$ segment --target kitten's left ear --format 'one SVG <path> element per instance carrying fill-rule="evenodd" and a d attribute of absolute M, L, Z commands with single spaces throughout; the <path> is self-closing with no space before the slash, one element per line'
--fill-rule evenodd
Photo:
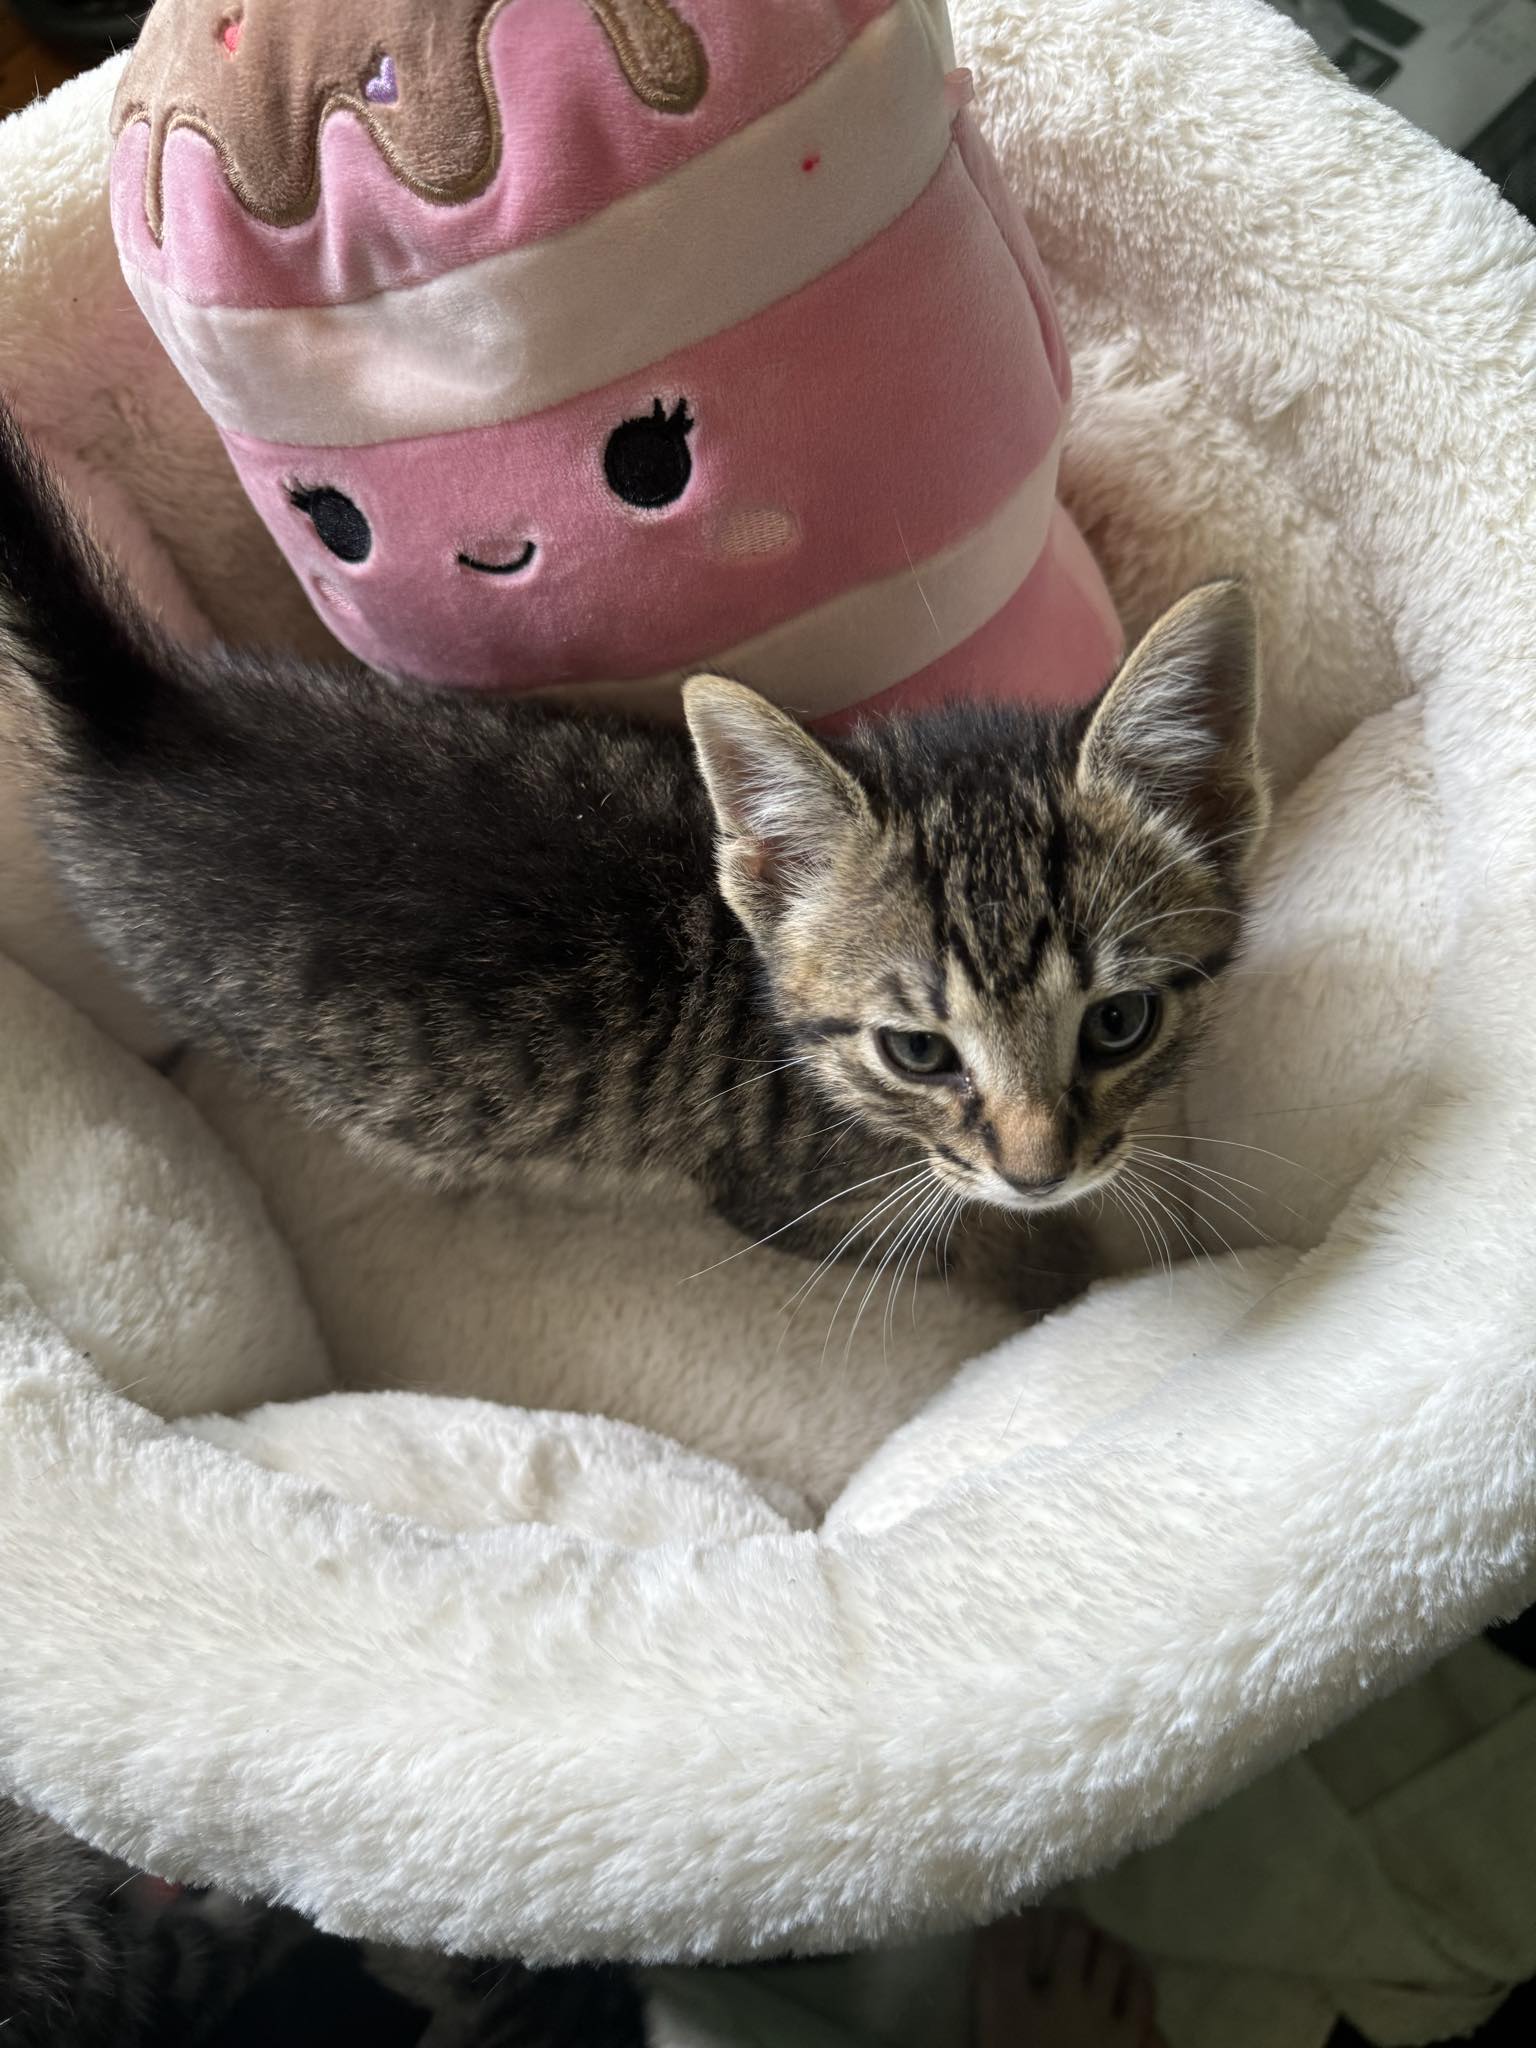
<path fill-rule="evenodd" d="M 1102 697 L 1080 749 L 1078 776 L 1084 787 L 1114 788 L 1176 814 L 1210 845 L 1220 841 L 1244 863 L 1254 849 L 1268 816 L 1268 801 L 1257 752 L 1256 726 L 1260 691 L 1257 621 L 1251 600 L 1241 583 L 1229 580 L 1200 587 L 1175 604 L 1146 634 Z"/>
<path fill-rule="evenodd" d="M 807 894 L 857 835 L 872 824 L 868 803 L 857 781 L 793 719 L 748 688 L 720 677 L 692 679 L 684 689 L 684 708 L 719 830 L 718 870 L 722 893 L 754 937 L 763 936 L 795 898 Z"/>

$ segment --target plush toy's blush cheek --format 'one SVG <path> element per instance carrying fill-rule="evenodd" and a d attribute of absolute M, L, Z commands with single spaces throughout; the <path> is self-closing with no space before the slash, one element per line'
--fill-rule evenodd
<path fill-rule="evenodd" d="M 727 563 L 777 559 L 798 548 L 804 539 L 802 529 L 794 514 L 781 507 L 759 507 L 735 506 L 724 509 L 712 516 L 707 529 L 707 539 L 711 552 Z"/>
<path fill-rule="evenodd" d="M 345 615 L 356 616 L 358 612 L 357 604 L 330 578 L 322 574 L 314 574 L 311 579 L 311 587 L 316 596 L 325 607 Z"/>

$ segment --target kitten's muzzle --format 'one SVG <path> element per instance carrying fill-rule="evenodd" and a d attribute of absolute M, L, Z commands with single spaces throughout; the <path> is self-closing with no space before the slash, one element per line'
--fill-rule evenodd
<path fill-rule="evenodd" d="M 1034 1183 L 1023 1182 L 1001 1174 L 986 1176 L 981 1186 L 973 1191 L 983 1200 L 1011 1212 L 1035 1215 L 1064 1208 L 1075 1202 L 1085 1190 L 1073 1175 L 1064 1174 Z"/>
<path fill-rule="evenodd" d="M 979 1189 L 973 1182 L 971 1191 L 1005 1209 L 1033 1213 L 1063 1209 L 1108 1186 L 1116 1178 L 1124 1159 L 1118 1150 L 1114 1156 L 1083 1171 L 1073 1166 L 1051 1174 L 1035 1177 L 999 1172 L 984 1176 Z"/>
<path fill-rule="evenodd" d="M 990 1156 L 991 1171 L 995 1180 L 1030 1207 L 1051 1201 L 1072 1177 L 1075 1162 L 1056 1117 L 1042 1107 L 1008 1103 L 998 1105 L 980 1127 L 980 1137 Z"/>

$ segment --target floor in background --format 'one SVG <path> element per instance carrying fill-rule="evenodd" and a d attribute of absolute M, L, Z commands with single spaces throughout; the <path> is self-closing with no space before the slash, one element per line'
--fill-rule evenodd
<path fill-rule="evenodd" d="M 1536 2036 L 1536 1985 L 1528 1985 L 1517 1991 L 1496 2016 L 1473 2036 L 1456 2043 L 1435 2044 L 1435 2048 L 1526 2048 Z M 1371 2044 L 1351 2027 L 1341 2026 L 1330 2040 L 1329 2048 L 1373 2048 Z"/>
<path fill-rule="evenodd" d="M 1346 75 L 1477 164 L 1519 210 L 1536 220 L 1536 0 L 1270 0 L 1270 4 L 1309 30 L 1327 57 Z"/>

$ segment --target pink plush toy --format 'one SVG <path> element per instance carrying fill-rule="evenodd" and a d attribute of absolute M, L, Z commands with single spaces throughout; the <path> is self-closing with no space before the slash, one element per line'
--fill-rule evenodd
<path fill-rule="evenodd" d="M 1069 365 L 1035 250 L 966 107 L 969 80 L 954 68 L 944 0 L 312 0 L 158 0 L 116 97 L 112 213 L 125 274 L 146 316 L 216 424 L 256 507 L 341 642 L 386 673 L 521 691 L 578 685 L 582 699 L 664 709 L 688 673 L 718 668 L 821 720 L 965 692 L 1062 702 L 1094 693 L 1118 658 L 1119 630 L 1095 565 L 1055 495 Z"/>

